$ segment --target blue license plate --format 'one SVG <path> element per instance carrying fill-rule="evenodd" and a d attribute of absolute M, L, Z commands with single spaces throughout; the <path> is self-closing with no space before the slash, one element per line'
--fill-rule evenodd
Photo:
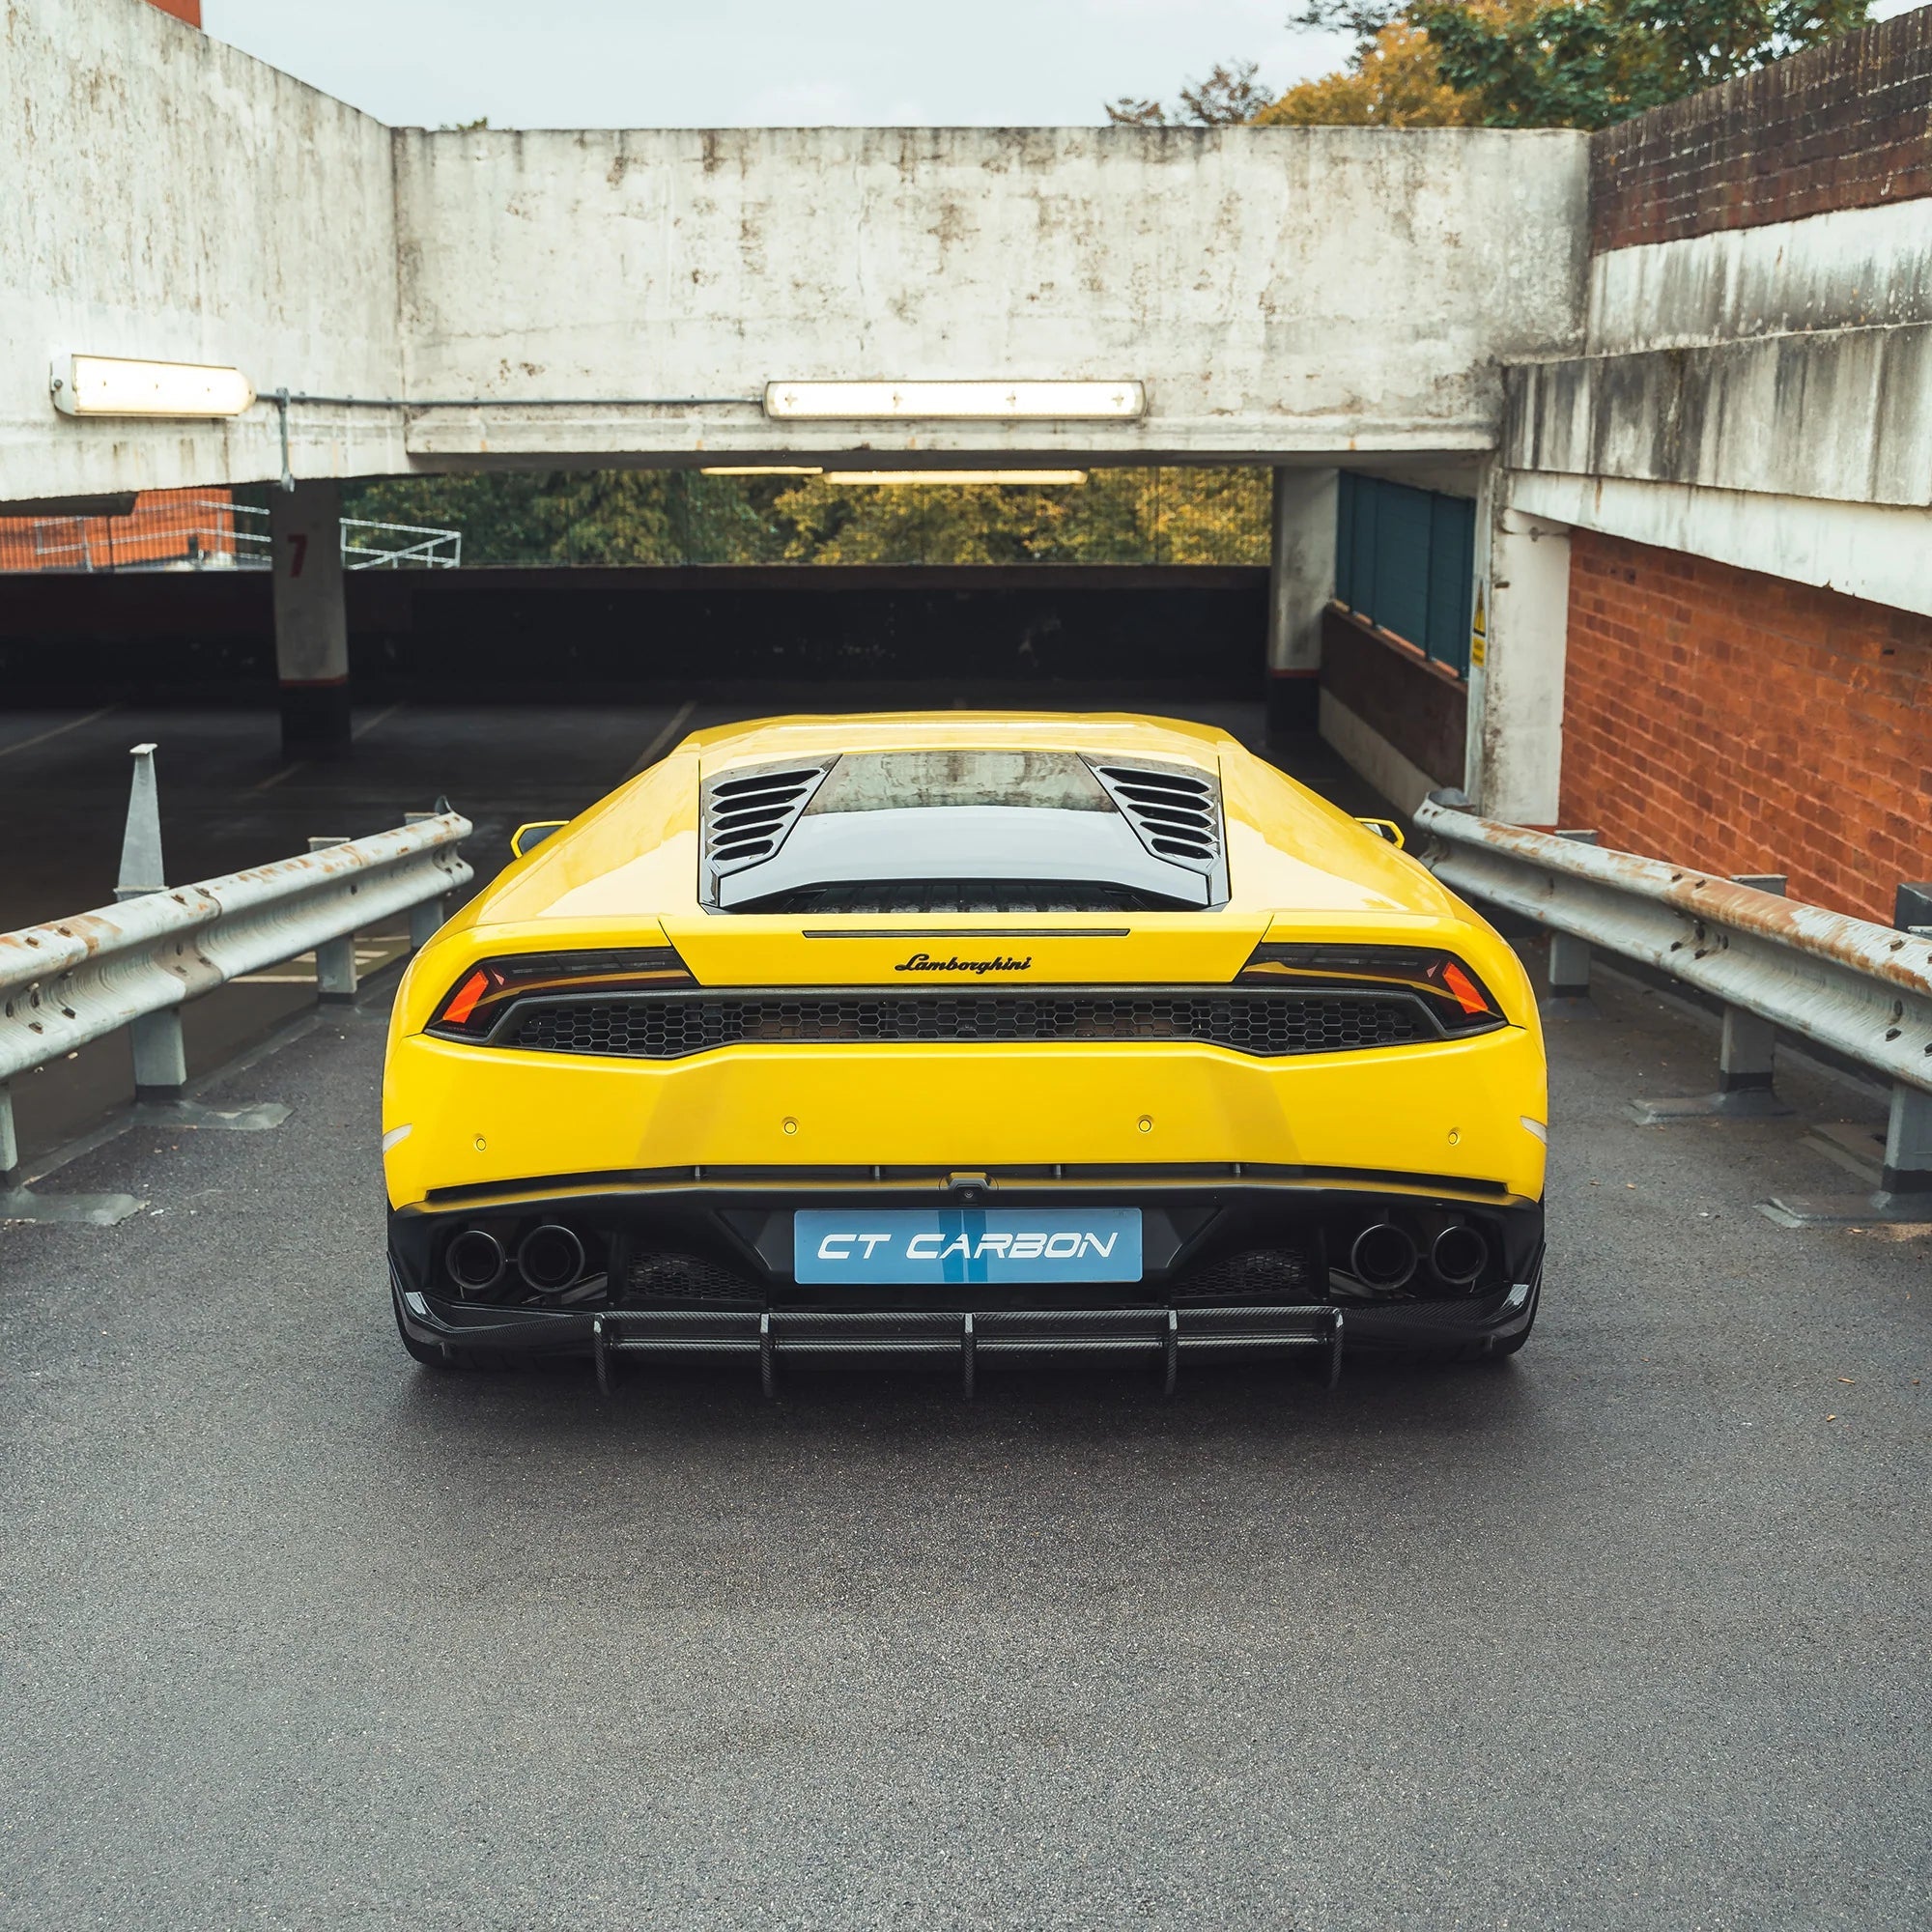
<path fill-rule="evenodd" d="M 811 1285 L 909 1285 L 1136 1282 L 1142 1278 L 1142 1216 L 1140 1208 L 1094 1209 L 962 1208 L 800 1210 L 794 1214 L 794 1278 Z"/>

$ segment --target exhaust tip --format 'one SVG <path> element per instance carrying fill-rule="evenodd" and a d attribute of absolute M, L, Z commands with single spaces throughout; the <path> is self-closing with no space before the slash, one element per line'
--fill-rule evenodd
<path fill-rule="evenodd" d="M 495 1286 L 503 1274 L 507 1261 L 501 1243 L 483 1229 L 468 1228 L 451 1237 L 444 1254 L 444 1268 L 451 1278 L 466 1293 L 481 1293 Z"/>
<path fill-rule="evenodd" d="M 1393 1289 L 1403 1286 L 1411 1278 L 1419 1259 L 1416 1243 L 1405 1230 L 1389 1221 L 1370 1223 L 1357 1236 L 1350 1250 L 1350 1269 L 1361 1281 L 1378 1288 Z"/>
<path fill-rule="evenodd" d="M 538 1293 L 554 1293 L 568 1289 L 582 1277 L 585 1263 L 585 1252 L 580 1236 L 567 1225 L 549 1223 L 540 1225 L 525 1236 L 518 1249 L 517 1265 L 526 1283 Z"/>
<path fill-rule="evenodd" d="M 1465 1225 L 1455 1225 L 1442 1229 L 1432 1245 L 1430 1260 L 1432 1270 L 1443 1284 L 1455 1287 L 1470 1287 L 1480 1276 L 1491 1259 L 1489 1243 L 1478 1231 Z"/>

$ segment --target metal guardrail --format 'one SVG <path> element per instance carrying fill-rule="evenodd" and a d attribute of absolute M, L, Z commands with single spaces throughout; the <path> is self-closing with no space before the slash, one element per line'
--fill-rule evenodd
<path fill-rule="evenodd" d="M 220 1113 L 184 1098 L 186 1077 L 180 1014 L 183 1005 L 238 978 L 314 952 L 319 992 L 325 1000 L 353 997 L 356 984 L 354 934 L 408 911 L 413 950 L 441 924 L 443 897 L 474 875 L 457 848 L 474 827 L 454 810 L 411 814 L 403 826 L 356 839 L 314 839 L 308 853 L 188 886 L 162 887 L 156 792 L 150 745 L 138 747 L 117 904 L 0 935 L 0 1217 L 33 1215 L 44 1203 L 24 1190 L 8 1081 L 120 1030 L 131 1029 L 137 1109 L 164 1108 L 182 1125 L 260 1126 L 279 1123 L 284 1108 Z M 68 1218 L 120 1218 L 97 1208 Z"/>
<path fill-rule="evenodd" d="M 1785 1111 L 1771 1099 L 1773 1040 L 1776 1031 L 1820 1043 L 1890 1082 L 1892 1099 L 1879 1190 L 1874 1196 L 1769 1203 L 1774 1218 L 1794 1222 L 1932 1219 L 1932 928 L 1889 927 L 1785 898 L 1779 894 L 1663 862 L 1480 818 L 1452 794 L 1435 793 L 1417 810 L 1414 823 L 1435 841 L 1423 863 L 1458 894 L 1506 909 L 1570 939 L 1648 964 L 1724 1002 L 1726 1023 L 1719 1094 L 1647 1107 L 1645 1122 Z M 1551 975 L 1554 992 L 1587 992 L 1587 956 L 1573 949 L 1567 968 Z"/>

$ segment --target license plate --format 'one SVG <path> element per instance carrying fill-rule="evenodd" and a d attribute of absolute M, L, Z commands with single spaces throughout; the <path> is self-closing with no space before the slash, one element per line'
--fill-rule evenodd
<path fill-rule="evenodd" d="M 1136 1282 L 1142 1278 L 1142 1216 L 1140 1208 L 1098 1209 L 953 1208 L 864 1210 L 800 1210 L 794 1214 L 794 1276 L 801 1285 L 900 1285 Z"/>

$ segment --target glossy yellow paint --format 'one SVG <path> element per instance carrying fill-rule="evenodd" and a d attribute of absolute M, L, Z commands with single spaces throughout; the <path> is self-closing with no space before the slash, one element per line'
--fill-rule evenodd
<path fill-rule="evenodd" d="M 1542 1053 L 1534 1036 L 1511 1028 L 1463 1043 L 1270 1060 L 1183 1043 L 987 1046 L 736 1046 L 679 1062 L 648 1063 L 469 1047 L 412 1035 L 395 1041 L 390 1054 L 384 1126 L 413 1128 L 385 1157 L 391 1203 L 419 1202 L 431 1188 L 656 1167 L 931 1165 L 942 1172 L 1037 1163 L 1145 1163 L 1227 1161 L 1343 1167 L 1498 1182 L 1521 1199 L 1541 1196 L 1545 1150 L 1520 1118 L 1544 1119 Z"/>
<path fill-rule="evenodd" d="M 1146 719 L 952 712 L 895 717 L 789 720 L 698 734 L 512 865 L 416 956 L 392 1012 L 383 1127 L 412 1129 L 385 1157 L 391 1202 L 401 1207 L 439 1187 L 593 1172 L 698 1165 L 906 1165 L 970 1169 L 1007 1164 L 1230 1161 L 1355 1168 L 1498 1182 L 1522 1199 L 1541 1196 L 1545 1149 L 1521 1121 L 1546 1119 L 1543 1046 L 1528 980 L 1505 942 L 1413 859 L 1213 729 Z M 998 984 L 1227 984 L 1261 940 L 1350 939 L 1441 946 L 1459 954 L 1490 987 L 1512 1025 L 1470 1040 L 1271 1061 L 1189 1043 L 734 1046 L 670 1064 L 475 1048 L 425 1037 L 421 1030 L 443 996 L 478 958 L 520 952 L 671 943 L 703 985 L 944 985 L 953 975 L 899 973 L 912 950 L 941 954 L 967 932 L 1030 964 Z M 698 905 L 698 782 L 721 769 L 827 752 L 1004 744 L 1195 762 L 1219 773 L 1228 836 L 1231 903 L 1213 912 L 896 919 L 708 914 Z"/>

